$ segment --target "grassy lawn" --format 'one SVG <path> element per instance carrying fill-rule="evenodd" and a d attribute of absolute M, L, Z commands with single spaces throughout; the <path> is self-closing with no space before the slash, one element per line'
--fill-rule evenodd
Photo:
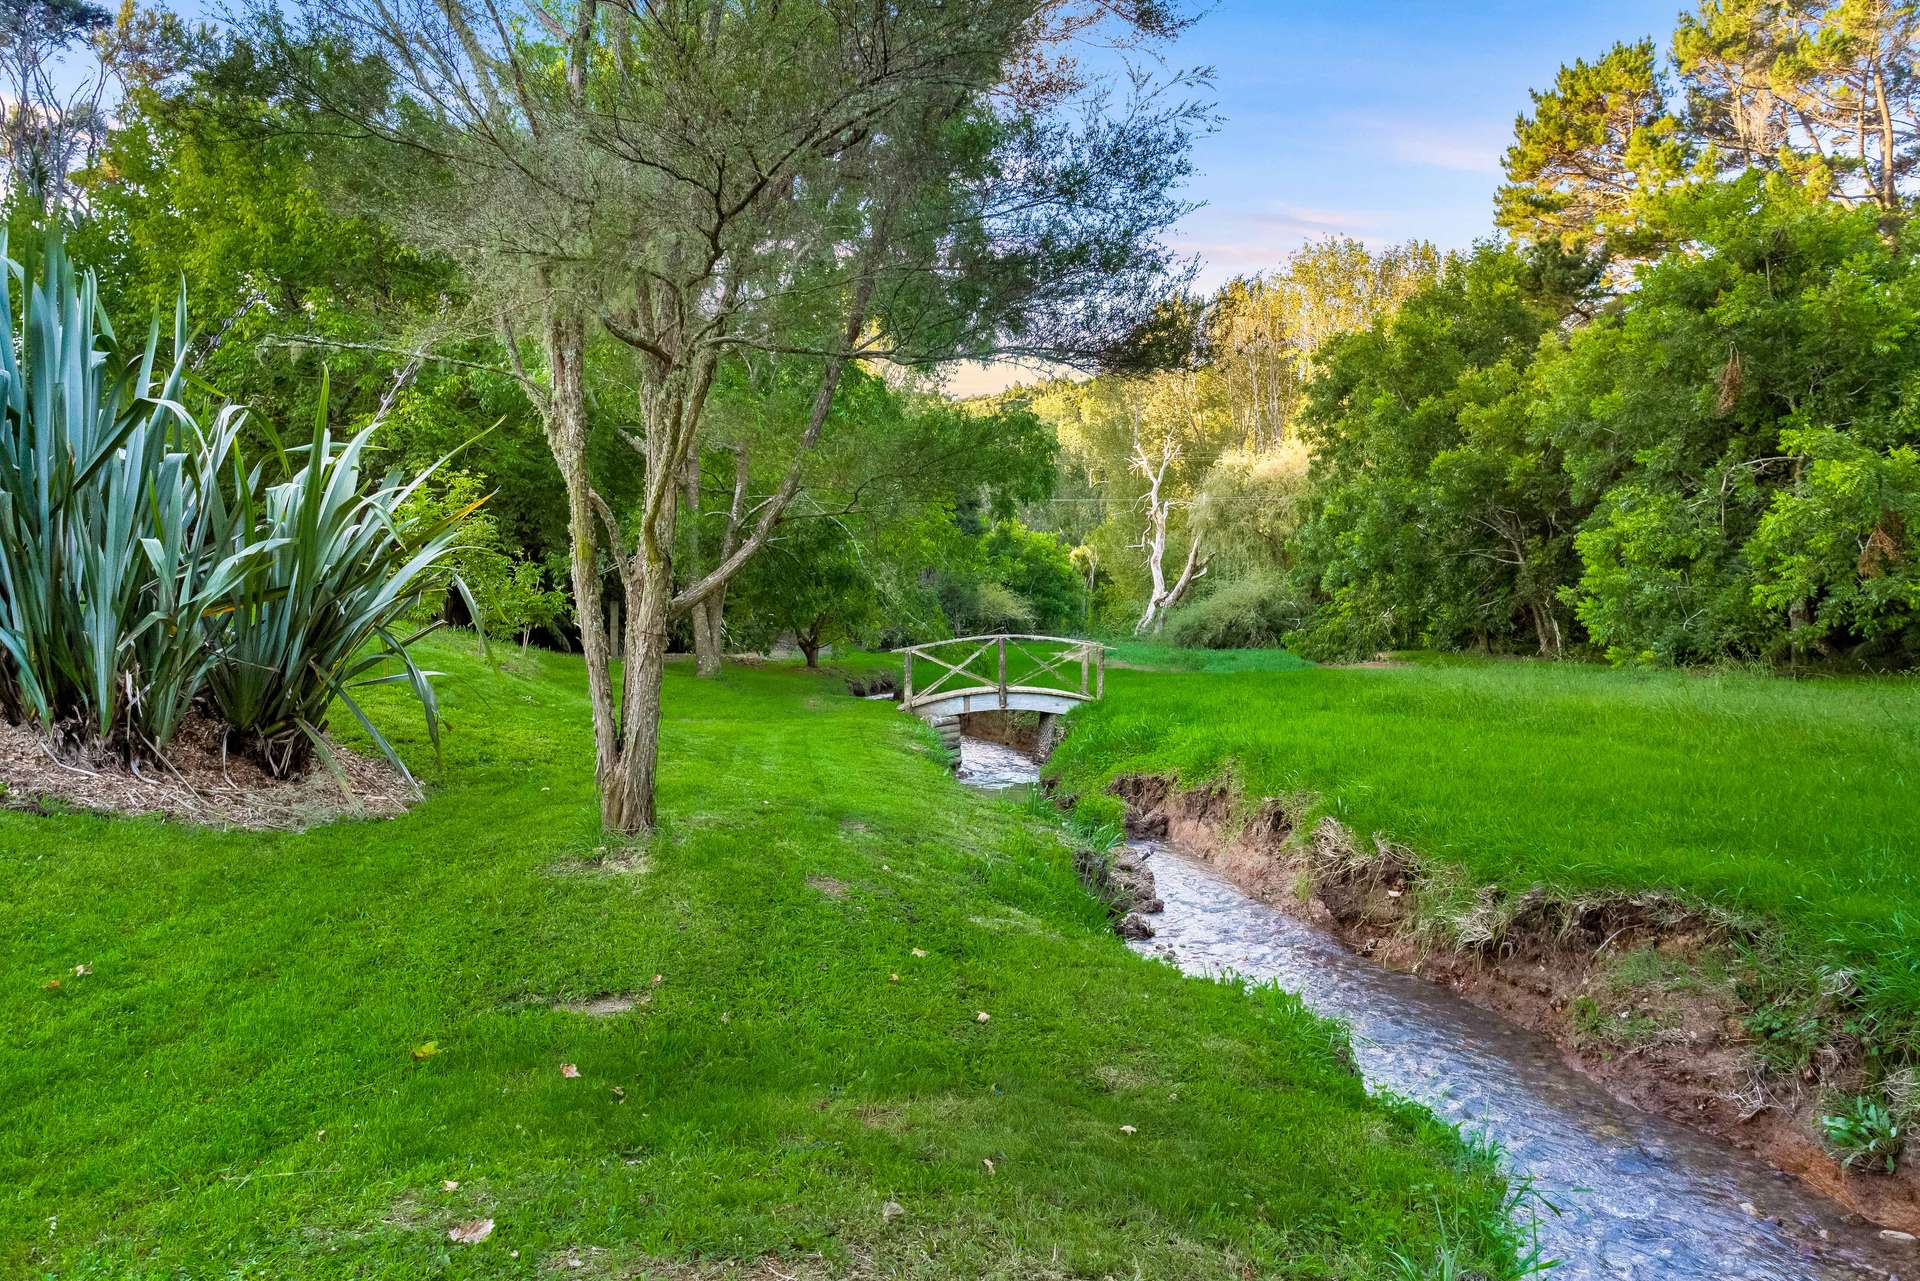
<path fill-rule="evenodd" d="M 1108 665 L 1151 670 L 1221 673 L 1298 671 L 1311 667 L 1309 663 L 1286 650 L 1218 650 L 1182 648 L 1158 642 L 1128 639 L 1108 643 Z"/>
<path fill-rule="evenodd" d="M 1820 969 L 1855 972 L 1876 1043 L 1910 1061 L 1920 1055 L 1920 682 L 1911 679 L 1790 681 L 1762 676 L 1619 671 L 1567 663 L 1455 660 L 1376 669 L 1319 669 L 1231 676 L 1113 671 L 1104 704 L 1082 710 L 1052 767 L 1099 819 L 1119 805 L 1102 788 L 1121 773 L 1176 773 L 1189 784 L 1230 778 L 1247 797 L 1304 796 L 1313 815 L 1333 814 L 1364 837 L 1385 834 L 1457 873 L 1460 893 L 1488 884 L 1517 892 L 1539 884 L 1570 894 L 1658 888 L 1771 923 L 1765 944 L 1795 982 L 1817 983 Z"/>
<path fill-rule="evenodd" d="M 448 755 L 428 800 L 404 818 L 283 835 L 223 834 L 151 821 L 0 815 L 0 1276 L 77 1278 L 703 1276 L 721 1259 L 777 1261 L 779 1276 L 1399 1277 L 1398 1250 L 1422 1277 L 1444 1240 L 1491 1276 L 1510 1267 L 1501 1182 L 1488 1162 L 1421 1111 L 1370 1098 L 1343 1065 L 1343 1036 L 1284 996 L 1191 980 L 1126 952 L 1075 879 L 1069 849 L 1026 807 L 960 790 L 917 727 L 886 704 L 851 700 L 830 673 L 736 668 L 708 683 L 679 666 L 669 675 L 663 832 L 643 848 L 608 847 L 596 828 L 583 675 L 562 655 L 503 656 L 496 672 L 457 639 L 430 643 L 429 665 L 443 669 Z M 375 701 L 412 758 L 425 762 L 416 713 L 394 696 Z M 1106 716 L 1150 715 L 1163 687 L 1130 675 Z M 611 993 L 638 1003 L 609 1018 L 554 1007 Z M 450 1245 L 449 1227 L 487 1217 L 497 1226 L 481 1245 Z"/>

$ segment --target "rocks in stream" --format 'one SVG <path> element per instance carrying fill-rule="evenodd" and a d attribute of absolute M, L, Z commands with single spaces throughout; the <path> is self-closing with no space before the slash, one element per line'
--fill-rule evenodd
<path fill-rule="evenodd" d="M 890 671 L 881 671 L 848 674 L 845 679 L 848 691 L 855 698 L 891 698 L 899 700 L 898 678 Z"/>
<path fill-rule="evenodd" d="M 1128 940 L 1140 940 L 1153 937 L 1155 932 L 1143 915 L 1161 912 L 1165 906 L 1156 893 L 1153 876 L 1145 861 L 1145 852 L 1131 846 L 1121 845 L 1108 852 L 1081 850 L 1076 853 L 1076 867 L 1083 884 L 1108 904 L 1116 933 Z"/>

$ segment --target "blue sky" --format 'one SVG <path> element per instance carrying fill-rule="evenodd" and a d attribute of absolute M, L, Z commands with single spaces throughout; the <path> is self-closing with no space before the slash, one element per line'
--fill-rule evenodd
<path fill-rule="evenodd" d="M 1205 205 L 1180 223 L 1174 238 L 1182 249 L 1202 259 L 1202 286 L 1276 265 L 1305 241 L 1330 234 L 1352 235 L 1377 245 L 1421 236 L 1445 249 L 1462 248 L 1491 230 L 1492 198 L 1514 117 L 1529 105 L 1528 90 L 1548 85 L 1562 63 L 1599 54 L 1614 42 L 1653 35 L 1663 49 L 1684 0 L 1339 0 L 1214 0 L 1214 7 L 1164 55 L 1170 67 L 1212 67 L 1221 127 L 1196 147 L 1196 174 L 1188 194 Z M 172 0 L 177 12 L 194 17 L 228 8 L 218 0 Z"/>
<path fill-rule="evenodd" d="M 1330 4 L 1280 0 L 1223 0 L 1167 53 L 1170 65 L 1213 67 L 1222 126 L 1197 148 L 1192 196 L 1207 205 L 1182 222 L 1175 239 L 1203 259 L 1202 285 L 1274 265 L 1305 239 L 1345 233 L 1378 244 L 1422 236 L 1445 248 L 1464 247 L 1491 230 L 1492 197 L 1515 115 L 1529 106 L 1528 89 L 1548 86 L 1561 63 L 1598 55 L 1616 41 L 1653 35 L 1664 50 L 1681 0 L 1462 0 L 1347 0 Z"/>

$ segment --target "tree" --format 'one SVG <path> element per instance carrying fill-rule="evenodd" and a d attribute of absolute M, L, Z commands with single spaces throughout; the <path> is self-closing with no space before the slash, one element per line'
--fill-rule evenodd
<path fill-rule="evenodd" d="M 1645 199 L 1688 170 L 1692 154 L 1679 122 L 1670 112 L 1652 40 L 1616 45 L 1594 64 L 1580 61 L 1561 68 L 1551 89 L 1532 93 L 1534 113 L 1516 118 L 1514 142 L 1505 155 L 1506 183 L 1496 195 L 1496 221 L 1501 228 L 1527 241 L 1581 250 L 1601 245 L 1627 249 L 1644 222 Z"/>
<path fill-rule="evenodd" d="M 53 217 L 74 213 L 87 188 L 78 179 L 96 167 L 112 123 L 113 95 L 160 88 L 183 73 L 213 46 L 211 28 L 190 26 L 165 8 L 143 8 L 124 0 L 116 13 L 85 0 L 0 0 L 0 175 L 12 214 L 41 225 Z"/>
<path fill-rule="evenodd" d="M 1014 507 L 1046 498 L 1055 476 L 1055 444 L 1045 425 L 1015 397 L 961 406 L 854 369 L 842 390 L 834 414 L 860 426 L 824 434 L 790 518 L 772 538 L 785 548 L 766 566 L 757 558 L 742 572 L 751 579 L 729 607 L 728 635 L 752 648 L 814 630 L 781 599 L 785 593 L 804 590 L 832 603 L 821 619 L 835 638 L 926 637 L 941 634 L 943 623 L 974 617 L 979 585 L 1008 583 L 1051 608 L 1059 581 L 1034 586 L 1031 550 L 1038 545 L 1064 558 L 1052 536 L 1008 531 Z M 814 548 L 834 563 L 818 577 L 797 565 Z M 858 566 L 858 584 L 845 578 L 849 566 Z M 749 479 L 749 494 L 765 492 Z M 788 523 L 806 527 L 786 535 Z"/>
<path fill-rule="evenodd" d="M 191 352 L 203 379 L 268 422 L 311 421 L 322 362 L 327 366 L 332 407 L 344 421 L 363 420 L 395 397 L 398 380 L 391 355 L 363 349 L 378 344 L 388 330 L 441 312 L 456 284 L 449 263 L 420 256 L 370 218 L 337 213 L 328 191 L 353 179 L 340 140 L 313 136 L 311 107 L 280 99 L 280 78 L 254 45 L 235 39 L 183 73 L 132 82 L 94 165 L 71 180 L 89 213 L 68 233 L 74 254 L 101 272 L 115 320 L 138 330 L 157 308 L 168 308 L 184 281 L 201 321 Z M 538 435 L 516 385 L 479 390 L 464 403 L 455 388 L 439 388 L 445 365 L 426 366 L 407 353 L 399 370 L 437 411 L 431 422 L 451 421 L 456 403 L 474 411 L 442 435 L 430 456 L 410 455 L 421 467 L 512 413 L 502 434 Z M 314 50 L 316 75 L 323 66 L 337 93 L 352 92 L 369 70 L 329 51 Z M 497 482 L 498 476 L 469 457 L 465 467 Z M 414 439 L 424 416 L 416 414 L 403 441 Z"/>
<path fill-rule="evenodd" d="M 1039 400 L 1040 411 L 1053 422 L 1064 448 L 1092 483 L 1109 490 L 1109 528 L 1128 537 L 1123 550 L 1131 551 L 1144 579 L 1142 612 L 1135 623 L 1135 633 L 1157 632 L 1167 614 L 1207 572 L 1208 557 L 1200 531 L 1187 518 L 1187 509 L 1199 484 L 1219 455 L 1233 444 L 1234 426 L 1226 408 L 1221 381 L 1209 367 L 1198 365 L 1142 375 L 1109 376 L 1082 385 L 1057 385 Z M 1184 541 L 1185 547 L 1170 575 L 1169 551 Z"/>
<path fill-rule="evenodd" d="M 862 637 L 882 623 L 886 612 L 876 569 L 847 529 L 833 519 L 802 519 L 785 522 L 762 556 L 756 558 L 738 580 L 738 604 L 749 623 L 741 629 L 743 637 L 758 647 L 767 647 L 784 635 L 791 636 L 804 655 L 806 666 L 816 668 L 822 647 Z"/>
<path fill-rule="evenodd" d="M 1438 274 L 1440 256 L 1431 244 L 1417 241 L 1375 252 L 1353 238 L 1330 237 L 1298 249 L 1278 271 L 1232 280 L 1214 296 L 1209 312 L 1207 354 L 1242 433 L 1242 447 L 1256 452 L 1282 443 L 1289 436 L 1304 387 L 1313 375 L 1315 356 L 1333 336 L 1367 328 Z"/>
<path fill-rule="evenodd" d="M 1234 450 L 1223 454 L 1200 482 L 1193 504 L 1192 519 L 1213 551 L 1216 565 L 1223 562 L 1232 578 L 1251 572 L 1286 568 L 1293 558 L 1293 543 L 1303 518 L 1308 492 L 1308 450 L 1297 437 L 1283 446 L 1260 451 Z"/>
<path fill-rule="evenodd" d="M 1846 638 L 1858 638 L 1865 648 L 1879 648 L 1897 661 L 1920 652 L 1920 442 L 1878 446 L 1831 427 L 1783 431 L 1782 446 L 1803 461 L 1798 484 L 1773 496 L 1749 546 L 1756 568 L 1755 603 L 1791 621 L 1787 641 L 1796 654 Z"/>
<path fill-rule="evenodd" d="M 653 825 L 662 666 L 670 625 L 715 595 L 766 544 L 797 494 L 850 364 L 861 358 L 917 364 L 994 353 L 1089 361 L 1130 332 L 1177 271 L 1156 234 L 1185 209 L 1170 195 L 1202 113 L 1173 91 L 1141 89 L 1119 109 L 1069 116 L 1091 82 L 1068 63 L 1047 78 L 1021 74 L 1111 18 L 1133 37 L 1161 37 L 1181 25 L 1158 0 L 1076 4 L 1060 0 L 970 0 L 875 7 L 849 0 L 813 5 L 660 0 L 637 9 L 585 0 L 568 5 L 307 0 L 303 10 L 316 29 L 387 60 L 398 90 L 389 109 L 345 114 L 406 161 L 387 165 L 386 213 L 419 244 L 464 263 L 540 411 L 568 499 L 573 588 L 590 683 L 602 821 L 626 833 Z M 735 546 L 693 582 L 676 585 L 673 560 L 683 499 L 722 355 L 743 349 L 816 358 L 815 391 L 779 449 L 784 472 Z M 589 349 L 606 342 L 625 353 L 638 414 L 631 424 L 605 424 L 630 447 L 645 482 L 630 510 L 614 510 L 590 466 Z M 611 565 L 623 611 L 625 667 L 617 700 L 603 603 L 602 564 Z"/>
<path fill-rule="evenodd" d="M 1704 0 L 1696 14 L 1683 15 L 1674 37 L 1674 60 L 1688 89 L 1689 127 L 1728 159 L 1731 175 L 1748 166 L 1780 170 L 1800 176 L 1849 203 L 1865 202 L 1891 213 L 1903 204 L 1902 181 L 1911 173 L 1920 143 L 1920 80 L 1914 65 L 1920 50 L 1920 9 L 1904 0 Z"/>
<path fill-rule="evenodd" d="M 1887 568 L 1909 555 L 1901 451 L 1917 444 L 1908 395 L 1920 368 L 1920 344 L 1912 340 L 1920 299 L 1913 241 L 1887 242 L 1873 208 L 1846 209 L 1778 176 L 1755 175 L 1703 188 L 1676 209 L 1676 223 L 1703 252 L 1671 255 L 1644 272 L 1632 306 L 1571 336 L 1564 355 L 1542 370 L 1536 428 L 1562 455 L 1575 502 L 1590 510 L 1577 535 L 1582 573 L 1565 594 L 1594 640 L 1619 661 L 1691 662 L 1721 658 L 1780 658 L 1803 646 L 1830 647 L 1900 630 L 1904 607 Z"/>
<path fill-rule="evenodd" d="M 101 102 L 111 79 L 104 62 L 72 85 L 62 86 L 62 57 L 111 26 L 112 14 L 87 0 L 0 0 L 0 76 L 5 80 L 5 95 L 0 97 L 0 160 L 4 160 L 9 195 L 41 216 L 63 206 L 69 173 L 90 157 L 106 128 Z"/>
<path fill-rule="evenodd" d="M 1300 644 L 1317 654 L 1360 655 L 1405 644 L 1502 645 L 1530 638 L 1542 653 L 1556 652 L 1565 639 L 1556 592 L 1575 574 L 1570 545 L 1579 514 L 1570 508 L 1558 455 L 1536 438 L 1528 415 L 1533 359 L 1580 300 L 1568 282 L 1592 284 L 1592 272 L 1570 272 L 1564 255 L 1549 245 L 1526 252 L 1488 244 L 1451 263 L 1435 285 L 1410 299 L 1392 318 L 1335 344 L 1311 390 L 1301 422 L 1312 456 L 1313 487 L 1292 573 L 1321 604 Z"/>

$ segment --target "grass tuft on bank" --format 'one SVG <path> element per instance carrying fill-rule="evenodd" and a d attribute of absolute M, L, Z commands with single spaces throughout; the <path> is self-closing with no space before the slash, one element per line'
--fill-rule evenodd
<path fill-rule="evenodd" d="M 1461 659 L 1366 668 L 1208 674 L 1114 671 L 1105 702 L 1082 710 L 1050 768 L 1095 823 L 1120 812 L 1106 785 L 1125 774 L 1173 774 L 1185 785 L 1229 783 L 1248 805 L 1268 796 L 1295 799 L 1304 818 L 1337 817 L 1370 849 L 1376 835 L 1411 848 L 1440 871 L 1463 911 L 1484 886 L 1515 896 L 1539 886 L 1567 898 L 1655 890 L 1731 913 L 1756 926 L 1754 962 L 1743 972 L 1761 1038 L 1775 1017 L 1791 1035 L 1819 1035 L 1805 1020 L 1816 1010 L 1890 1066 L 1920 1061 L 1920 682 L 1910 678 L 1791 681 L 1771 676 L 1615 670 L 1569 663 Z"/>
<path fill-rule="evenodd" d="M 1504 1184 L 1488 1160 L 1423 1111 L 1370 1097 L 1344 1064 L 1344 1035 L 1281 994 L 1193 980 L 1125 951 L 1074 876 L 1070 849 L 1028 806 L 964 792 L 937 760 L 931 738 L 886 703 L 852 700 L 830 673 L 736 666 L 709 683 L 676 664 L 667 679 L 663 831 L 643 846 L 611 845 L 596 829 L 583 671 L 567 656 L 500 654 L 497 669 L 459 639 L 432 640 L 420 658 L 441 671 L 446 761 L 426 801 L 402 817 L 287 833 L 221 833 L 150 820 L 0 813 L 0 1275 L 55 1278 L 697 1276 L 728 1260 L 764 1260 L 782 1276 L 1383 1278 L 1401 1275 L 1394 1254 L 1502 1275 L 1513 1266 Z M 373 708 L 415 763 L 432 759 L 396 694 Z M 480 1244 L 453 1244 L 449 1231 L 491 1219 Z"/>

